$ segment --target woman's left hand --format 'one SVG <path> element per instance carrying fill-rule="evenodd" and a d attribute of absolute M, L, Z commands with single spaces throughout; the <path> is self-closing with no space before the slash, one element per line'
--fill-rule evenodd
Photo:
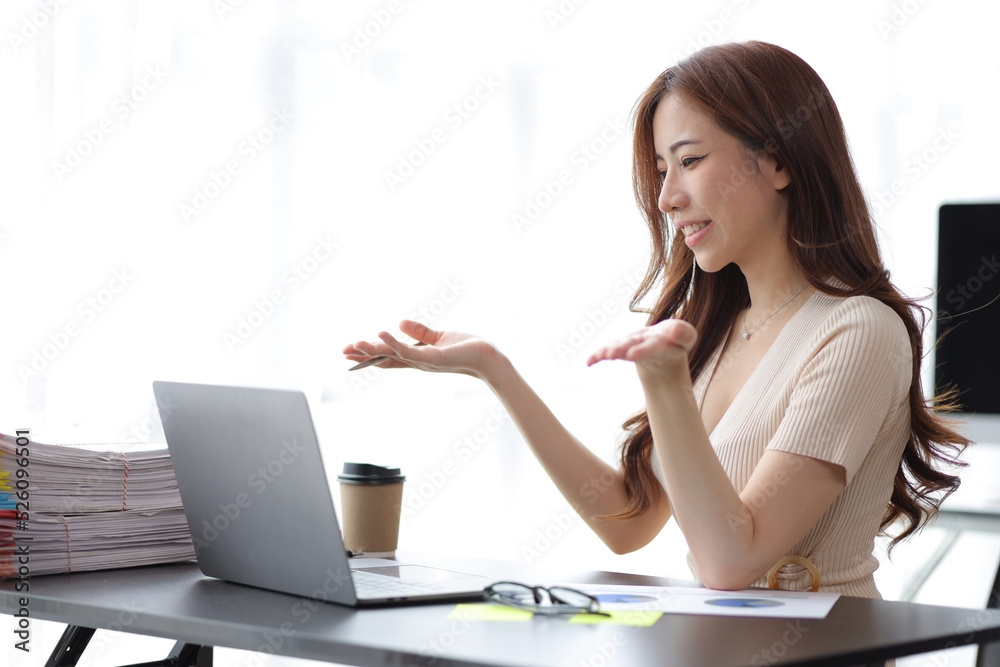
<path fill-rule="evenodd" d="M 603 360 L 618 359 L 635 362 L 641 372 L 650 372 L 671 375 L 682 369 L 687 370 L 687 355 L 694 345 L 698 335 L 696 329 L 688 322 L 676 319 L 668 319 L 651 326 L 645 327 L 621 339 L 603 347 L 591 354 L 587 361 L 588 367 Z"/>

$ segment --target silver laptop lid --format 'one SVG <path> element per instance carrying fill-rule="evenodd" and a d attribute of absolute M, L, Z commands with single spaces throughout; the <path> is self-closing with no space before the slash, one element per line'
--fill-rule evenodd
<path fill-rule="evenodd" d="M 189 384 L 157 381 L 152 384 L 201 572 L 215 578 L 351 605 L 358 603 L 306 397 L 299 391 Z"/>

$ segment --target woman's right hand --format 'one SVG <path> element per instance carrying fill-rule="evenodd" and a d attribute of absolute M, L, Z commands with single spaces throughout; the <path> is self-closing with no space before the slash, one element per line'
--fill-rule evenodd
<path fill-rule="evenodd" d="M 490 341 L 464 333 L 435 331 L 420 323 L 410 320 L 403 320 L 399 327 L 401 332 L 424 345 L 418 346 L 404 344 L 387 332 L 378 333 L 382 343 L 360 341 L 344 348 L 343 353 L 350 360 L 360 362 L 379 356 L 388 357 L 376 365 L 382 368 L 414 368 L 425 371 L 459 373 L 484 378 L 488 367 L 500 355 Z"/>

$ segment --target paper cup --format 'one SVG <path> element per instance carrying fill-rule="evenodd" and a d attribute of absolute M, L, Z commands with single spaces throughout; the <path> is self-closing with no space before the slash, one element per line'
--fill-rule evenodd
<path fill-rule="evenodd" d="M 393 556 L 397 547 L 404 477 L 398 468 L 388 468 L 370 464 L 344 463 L 343 473 L 339 475 L 342 508 L 341 519 L 345 548 L 350 551 L 368 556 L 383 557 Z"/>

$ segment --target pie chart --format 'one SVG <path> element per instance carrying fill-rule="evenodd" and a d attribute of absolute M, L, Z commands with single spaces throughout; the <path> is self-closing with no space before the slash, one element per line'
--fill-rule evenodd
<path fill-rule="evenodd" d="M 772 599 L 744 597 L 728 597 L 722 598 L 706 600 L 706 604 L 726 607 L 757 608 L 781 606 L 785 603 Z"/>

